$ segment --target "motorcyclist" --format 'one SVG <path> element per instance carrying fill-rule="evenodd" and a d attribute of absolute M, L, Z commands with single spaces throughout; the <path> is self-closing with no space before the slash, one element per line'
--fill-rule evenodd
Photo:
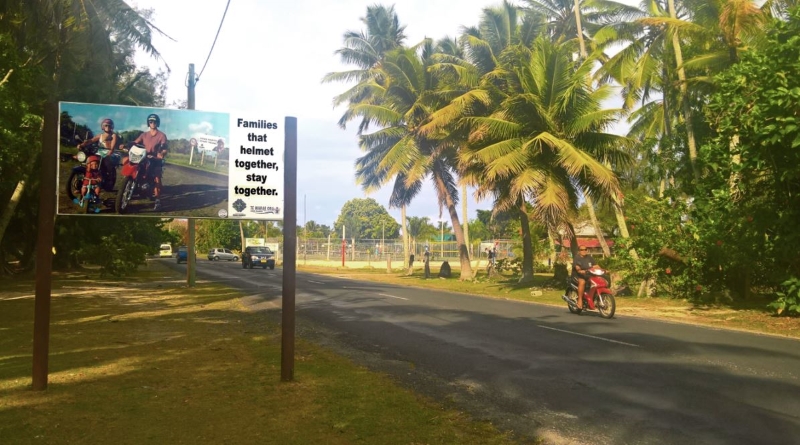
<path fill-rule="evenodd" d="M 108 190 L 113 189 L 115 177 L 114 173 L 118 159 L 112 155 L 119 144 L 120 140 L 119 136 L 114 132 L 114 121 L 109 118 L 104 118 L 101 123 L 102 132 L 96 136 L 81 143 L 78 147 L 83 148 L 95 143 L 100 143 L 105 148 L 109 150 L 107 156 L 101 160 L 100 168 L 100 174 L 104 181 L 104 187 Z"/>
<path fill-rule="evenodd" d="M 156 114 L 150 114 L 147 118 L 147 123 L 149 130 L 143 133 L 133 141 L 133 144 L 141 144 L 145 147 L 148 157 L 154 156 L 156 159 L 149 159 L 147 168 L 146 175 L 153 178 L 154 186 L 153 194 L 155 199 L 154 210 L 159 210 L 160 206 L 161 187 L 162 183 L 161 177 L 163 172 L 162 167 L 167 151 L 167 138 L 166 134 L 159 130 L 160 122 L 160 117 Z"/>
<path fill-rule="evenodd" d="M 573 267 L 571 279 L 577 281 L 578 284 L 577 295 L 576 299 L 570 299 L 567 291 L 567 294 L 561 297 L 569 303 L 574 304 L 580 307 L 580 302 L 585 290 L 586 281 L 588 277 L 588 272 L 592 267 L 596 266 L 596 262 L 593 257 L 589 254 L 586 246 L 579 246 L 579 254 L 573 258 Z"/>

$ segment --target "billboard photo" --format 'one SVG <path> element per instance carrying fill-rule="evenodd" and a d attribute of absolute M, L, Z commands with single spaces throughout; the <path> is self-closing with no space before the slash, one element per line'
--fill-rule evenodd
<path fill-rule="evenodd" d="M 57 214 L 120 215 L 189 218 L 234 218 L 283 220 L 283 174 L 282 169 L 284 144 L 283 119 L 269 115 L 257 117 L 236 113 L 61 102 L 60 107 L 58 189 Z"/>

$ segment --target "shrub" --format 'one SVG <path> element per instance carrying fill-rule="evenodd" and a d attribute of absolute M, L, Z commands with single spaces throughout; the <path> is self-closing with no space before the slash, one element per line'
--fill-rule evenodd
<path fill-rule="evenodd" d="M 778 297 L 775 301 L 767 306 L 776 312 L 776 315 L 784 315 L 795 316 L 800 315 L 800 279 L 794 277 L 781 284 L 785 292 L 778 292 L 776 293 Z"/>

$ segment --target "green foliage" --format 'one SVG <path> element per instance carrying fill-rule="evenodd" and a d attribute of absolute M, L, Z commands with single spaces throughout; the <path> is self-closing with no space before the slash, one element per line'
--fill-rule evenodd
<path fill-rule="evenodd" d="M 145 264 L 145 258 L 147 253 L 152 253 L 152 249 L 148 246 L 129 240 L 125 240 L 125 237 L 117 234 L 112 234 L 106 236 L 100 237 L 99 243 L 93 244 L 89 244 L 78 251 L 78 255 L 83 260 L 100 266 L 100 272 L 101 276 L 105 276 L 109 275 L 117 277 L 127 275 L 135 271 L 138 266 Z"/>
<path fill-rule="evenodd" d="M 706 240 L 702 237 L 697 225 L 690 218 L 690 207 L 684 200 L 668 198 L 659 200 L 644 197 L 626 199 L 628 215 L 626 219 L 631 236 L 628 241 L 618 240 L 616 247 L 619 260 L 618 265 L 625 273 L 622 281 L 629 284 L 646 280 L 655 280 L 659 293 L 678 298 L 696 298 L 709 290 L 700 285 L 705 268 L 706 254 Z M 635 249 L 639 257 L 638 261 L 631 256 L 630 249 Z"/>
<path fill-rule="evenodd" d="M 400 225 L 388 212 L 385 208 L 372 198 L 355 198 L 344 204 L 337 219 L 334 224 L 334 230 L 340 234 L 343 225 L 346 229 L 345 236 L 349 239 L 381 239 L 384 235 L 386 239 L 396 239 L 399 235 Z"/>
<path fill-rule="evenodd" d="M 512 258 L 504 258 L 496 261 L 496 267 L 498 272 L 510 272 L 514 276 L 520 276 L 522 272 L 522 258 L 516 256 Z"/>
<path fill-rule="evenodd" d="M 767 33 L 768 45 L 742 54 L 741 61 L 715 78 L 716 92 L 710 96 L 706 112 L 706 119 L 714 125 L 719 135 L 701 148 L 700 153 L 705 169 L 704 181 L 698 186 L 695 214 L 704 236 L 709 237 L 709 264 L 731 273 L 723 284 L 735 293 L 746 293 L 748 286 L 774 286 L 786 278 L 800 273 L 800 257 L 797 251 L 800 240 L 797 224 L 800 218 L 800 116 L 797 112 L 800 107 L 800 24 L 800 9 L 794 8 L 787 22 L 776 21 Z"/>
<path fill-rule="evenodd" d="M 137 12 L 121 0 L 102 0 L 91 2 L 66 0 L 55 2 L 6 2 L 0 17 L 0 196 L 4 211 L 0 220 L 0 258 L 19 260 L 23 268 L 32 268 L 39 200 L 39 155 L 44 104 L 54 100 L 133 105 L 162 105 L 166 78 L 164 73 L 153 74 L 137 68 L 134 61 L 135 49 L 142 49 L 157 57 L 158 53 L 149 40 L 155 30 L 147 20 L 147 13 Z M 55 267 L 76 266 L 85 259 L 90 245 L 113 242 L 105 227 L 147 227 L 155 233 L 161 233 L 160 221 L 152 219 L 144 219 L 129 226 L 124 223 L 109 223 L 104 217 L 88 223 L 83 217 L 70 222 L 62 218 L 57 221 L 55 246 L 57 250 Z M 156 249 L 161 238 L 152 243 L 147 239 L 130 240 L 134 250 L 130 253 L 131 259 L 122 261 L 128 266 L 136 262 L 142 251 Z M 61 134 L 71 139 L 77 132 L 84 138 L 90 129 L 72 126 Z M 16 206 L 8 204 L 13 191 L 19 187 L 22 191 L 22 198 Z M 121 246 L 129 246 L 127 235 L 118 240 Z M 109 262 L 109 270 L 121 268 Z"/>
<path fill-rule="evenodd" d="M 782 283 L 782 287 L 785 289 L 784 292 L 778 292 L 776 293 L 778 297 L 775 301 L 768 305 L 768 307 L 774 310 L 777 315 L 792 315 L 796 316 L 800 315 L 800 279 L 796 277 L 792 277 L 792 278 Z"/>
<path fill-rule="evenodd" d="M 224 248 L 241 250 L 242 239 L 241 239 L 238 221 L 232 220 L 223 220 L 205 219 L 196 222 L 196 244 L 198 252 L 206 252 L 212 248 Z"/>
<path fill-rule="evenodd" d="M 101 216 L 79 217 L 58 217 L 56 221 L 54 244 L 56 251 L 54 258 L 54 268 L 79 267 L 83 262 L 101 266 L 101 274 L 119 276 L 135 271 L 135 267 L 144 263 L 147 254 L 155 254 L 162 242 L 170 240 L 169 232 L 164 228 L 165 222 L 159 219 L 145 218 L 118 218 Z"/>

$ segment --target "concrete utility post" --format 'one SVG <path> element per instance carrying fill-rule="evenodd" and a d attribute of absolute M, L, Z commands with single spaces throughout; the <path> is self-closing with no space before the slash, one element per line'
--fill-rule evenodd
<path fill-rule="evenodd" d="M 191 287 L 195 286 L 196 280 L 196 262 L 195 239 L 195 218 L 188 218 L 187 225 L 187 233 L 188 237 L 187 244 L 187 285 Z M 194 64 L 189 64 L 189 71 L 187 91 L 187 109 L 195 110 L 195 92 L 196 78 L 194 68 Z"/>

